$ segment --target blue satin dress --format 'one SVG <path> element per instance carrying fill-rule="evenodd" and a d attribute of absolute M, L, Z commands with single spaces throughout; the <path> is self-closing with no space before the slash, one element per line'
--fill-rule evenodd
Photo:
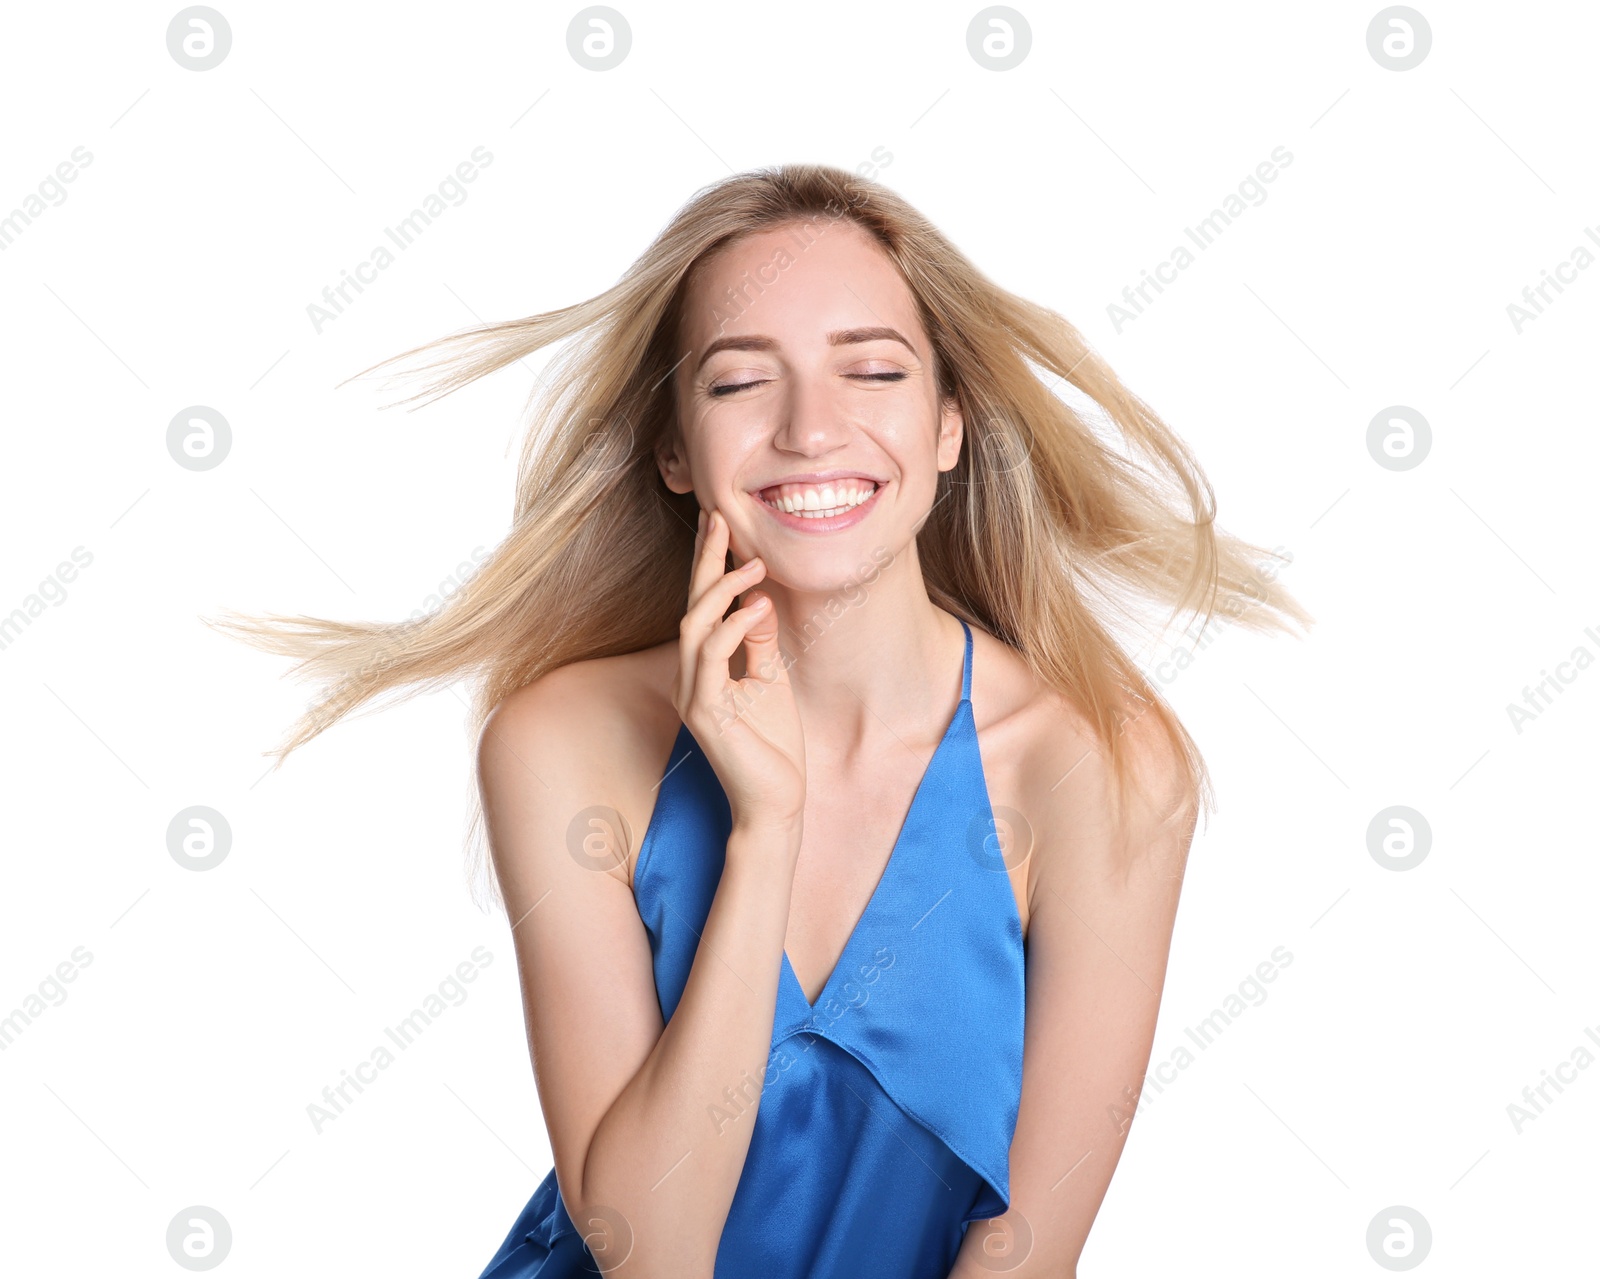
<path fill-rule="evenodd" d="M 708 1109 L 706 1136 L 754 1119 L 751 1144 L 717 1251 L 714 1279 L 946 1279 L 970 1222 L 1001 1215 L 1009 1206 L 1009 1155 L 1020 1099 L 1024 1027 L 1024 952 L 1020 917 L 999 848 L 970 703 L 973 638 L 966 621 L 960 704 L 924 773 L 885 870 L 815 1005 L 808 1003 L 786 953 L 782 958 L 770 1055 L 762 1087 L 731 1088 Z M 664 1019 L 670 1019 L 680 1000 L 720 875 L 731 825 L 728 801 L 712 767 L 685 725 L 678 734 L 635 867 L 635 898 L 652 946 L 654 978 Z M 584 1236 L 613 1264 L 630 1249 L 625 1222 L 598 1218 L 580 1230 L 569 1215 L 551 1169 L 479 1279 L 561 1279 L 598 1272 Z"/>

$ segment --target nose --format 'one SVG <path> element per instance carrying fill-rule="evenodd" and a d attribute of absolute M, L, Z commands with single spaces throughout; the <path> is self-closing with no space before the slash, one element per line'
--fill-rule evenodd
<path fill-rule="evenodd" d="M 780 410 L 782 417 L 773 442 L 778 449 L 809 457 L 825 455 L 846 442 L 855 428 L 846 419 L 826 385 L 797 376 L 788 382 L 788 393 Z"/>

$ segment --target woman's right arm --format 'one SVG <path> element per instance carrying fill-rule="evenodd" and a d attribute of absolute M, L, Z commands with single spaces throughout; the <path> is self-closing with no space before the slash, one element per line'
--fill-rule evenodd
<path fill-rule="evenodd" d="M 592 666 L 559 669 L 507 699 L 486 724 L 479 746 L 479 776 L 491 849 L 513 931 L 531 1056 L 563 1201 L 604 1271 L 627 1259 L 629 1276 L 710 1279 L 723 1226 L 745 1162 L 768 1060 L 803 804 L 794 807 L 788 785 L 763 806 L 737 802 L 724 867 L 685 987 L 670 1024 L 663 1027 L 648 939 L 623 871 L 591 868 L 616 831 L 597 826 L 598 845 L 569 847 L 574 816 L 592 805 L 614 808 L 615 760 L 638 748 L 626 713 L 590 688 Z M 736 796 L 765 768 L 769 782 L 781 765 L 770 759 L 736 780 L 737 733 L 713 734 L 685 703 L 700 742 L 713 735 L 719 771 Z M 732 595 L 719 606 L 714 593 L 700 610 L 718 622 Z M 762 712 L 781 716 L 788 708 L 786 687 Z M 684 631 L 699 661 L 692 607 Z M 742 630 L 761 623 L 745 615 Z"/>

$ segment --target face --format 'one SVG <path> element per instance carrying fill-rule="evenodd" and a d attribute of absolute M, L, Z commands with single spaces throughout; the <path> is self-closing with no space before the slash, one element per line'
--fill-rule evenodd
<path fill-rule="evenodd" d="M 682 444 L 662 456 L 661 473 L 672 492 L 695 493 L 701 507 L 724 513 L 736 563 L 760 554 L 768 567 L 764 586 L 826 592 L 909 546 L 934 500 L 938 473 L 956 466 L 963 424 L 954 401 L 940 402 L 932 349 L 909 288 L 870 235 L 848 219 L 819 218 L 804 229 L 787 226 L 750 234 L 701 263 L 687 296 L 674 384 Z"/>

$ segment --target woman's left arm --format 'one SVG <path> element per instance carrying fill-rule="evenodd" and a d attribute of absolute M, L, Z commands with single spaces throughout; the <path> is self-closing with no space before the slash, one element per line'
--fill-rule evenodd
<path fill-rule="evenodd" d="M 1010 1208 L 1004 1216 L 971 1223 L 949 1279 L 1044 1279 L 1074 1279 L 1078 1259 L 1121 1154 L 1148 1066 L 1181 885 L 1198 811 L 1194 797 L 1180 791 L 1170 753 L 1154 732 L 1154 715 L 1127 726 L 1149 786 L 1118 835 L 1109 822 L 1109 770 L 1102 755 L 1091 754 L 1050 794 L 1049 809 L 1029 818 L 1040 838 L 1030 855 L 1041 859 L 1030 878 L 1023 1078 L 1017 1125 L 1010 1151 Z"/>

